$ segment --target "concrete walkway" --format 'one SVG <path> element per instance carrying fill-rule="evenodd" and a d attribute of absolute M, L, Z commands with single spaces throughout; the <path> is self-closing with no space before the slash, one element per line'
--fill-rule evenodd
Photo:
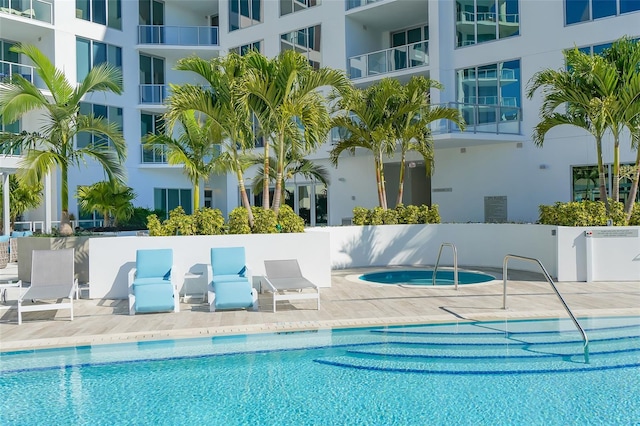
<path fill-rule="evenodd" d="M 17 324 L 16 298 L 20 289 L 7 289 L 7 301 L 0 305 L 0 351 L 157 339 L 295 330 L 376 325 L 516 318 L 568 317 L 550 285 L 540 275 L 521 271 L 509 271 L 507 310 L 502 309 L 503 284 L 500 270 L 483 268 L 482 271 L 491 273 L 500 279 L 488 283 L 462 286 L 457 291 L 449 287 L 379 285 L 359 281 L 353 278 L 366 270 L 337 270 L 332 273 L 332 287 L 321 289 L 321 309 L 316 311 L 314 301 L 279 302 L 277 312 L 273 314 L 271 294 L 260 294 L 258 311 L 230 311 L 209 313 L 207 304 L 197 299 L 181 304 L 181 312 L 129 316 L 127 300 L 93 300 L 81 299 L 74 303 L 74 321 L 69 321 L 69 310 L 24 313 L 22 326 Z M 640 315 L 640 282 L 556 283 L 559 290 L 577 317 Z M 0 279 L 7 279 L 18 272 L 11 267 L 0 271 Z"/>

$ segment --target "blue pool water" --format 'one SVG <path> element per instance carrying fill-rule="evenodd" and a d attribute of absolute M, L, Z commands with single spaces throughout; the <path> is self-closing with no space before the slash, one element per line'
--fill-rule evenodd
<path fill-rule="evenodd" d="M 60 349 L 0 353 L 0 423 L 4 425 L 99 425 L 132 424 L 167 425 L 185 424 L 228 425 L 440 425 L 565 425 L 570 424 L 627 425 L 640 423 L 640 317 L 617 318 L 579 318 L 591 341 L 589 364 L 584 361 L 582 339 L 569 320 L 555 320 L 458 323 L 358 329 L 339 329 L 90 346 Z"/>
<path fill-rule="evenodd" d="M 363 274 L 358 278 L 368 282 L 383 284 L 430 286 L 433 285 L 433 270 L 398 270 L 396 271 L 386 271 Z M 458 271 L 458 285 L 483 283 L 495 280 L 494 276 L 480 272 L 462 271 Z M 454 272 L 451 270 L 438 270 L 436 274 L 436 285 L 454 285 Z"/>

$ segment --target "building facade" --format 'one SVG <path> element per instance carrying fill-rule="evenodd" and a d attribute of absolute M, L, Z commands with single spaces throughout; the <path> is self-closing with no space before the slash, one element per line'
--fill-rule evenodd
<path fill-rule="evenodd" d="M 291 48 L 307 56 L 312 65 L 344 69 L 355 84 L 364 87 L 388 76 L 405 82 L 413 75 L 423 75 L 444 84 L 444 89 L 432 92 L 431 101 L 459 108 L 468 124 L 465 133 L 446 123 L 432 123 L 435 146 L 434 174 L 429 177 L 419 156 L 408 158 L 404 204 L 438 204 L 443 222 L 536 222 L 540 204 L 597 198 L 596 149 L 591 135 L 570 126 L 553 129 L 539 148 L 532 143 L 532 130 L 539 120 L 540 94 L 529 100 L 525 94 L 530 78 L 544 68 L 564 68 L 563 50 L 575 47 L 596 52 L 622 36 L 640 37 L 640 2 L 629 0 L 559 0 L 547 1 L 501 0 L 129 0 L 0 0 L 0 73 L 7 76 L 17 72 L 39 82 L 28 62 L 9 50 L 13 43 L 35 43 L 71 81 L 81 81 L 91 67 L 106 61 L 122 68 L 124 91 L 121 95 L 97 94 L 85 100 L 82 108 L 120 124 L 128 147 L 128 183 L 137 193 L 134 205 L 167 211 L 180 204 L 191 213 L 193 187 L 179 166 L 170 166 L 162 149 L 143 148 L 142 137 L 160 127 L 169 84 L 198 83 L 196 75 L 174 69 L 177 60 L 194 54 L 206 58 L 255 49 L 270 57 Z M 372 156 L 365 151 L 340 158 L 338 167 L 331 166 L 328 153 L 341 132 L 333 131 L 323 146 L 308 158 L 330 170 L 329 186 L 297 177 L 287 183 L 288 201 L 310 226 L 348 224 L 354 206 L 373 207 L 378 204 Z M 215 175 L 201 186 L 202 205 L 220 209 L 226 215 L 240 204 L 238 183 L 233 175 Z M 90 161 L 84 168 L 70 170 L 70 190 L 105 179 L 102 170 Z M 24 215 L 24 221 L 41 221 L 49 213 L 55 223 L 58 213 L 56 190 L 59 180 L 52 176 L 53 196 L 48 204 Z M 389 205 L 395 205 L 400 158 L 389 158 L 385 164 Z M 19 122 L 3 126 L 4 131 L 34 130 L 38 124 L 38 114 L 30 114 Z M 636 156 L 627 137 L 622 138 L 621 163 L 633 164 Z M 76 198 L 70 199 L 70 213 L 89 222 L 95 217 L 80 213 Z M 603 148 L 605 163 L 609 166 L 613 159 L 613 141 L 606 139 Z M 94 143 L 90 138 L 76 140 L 77 145 Z M 630 181 L 623 180 L 621 190 L 623 198 Z M 246 184 L 250 188 L 252 175 L 249 170 Z"/>

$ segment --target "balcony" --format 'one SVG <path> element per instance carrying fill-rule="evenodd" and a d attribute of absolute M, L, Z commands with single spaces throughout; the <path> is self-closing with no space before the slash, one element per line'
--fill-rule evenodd
<path fill-rule="evenodd" d="M 141 151 L 141 164 L 168 164 L 167 157 L 167 146 L 163 144 L 155 144 L 151 146 L 145 145 L 140 145 Z"/>
<path fill-rule="evenodd" d="M 464 118 L 467 126 L 464 133 L 482 133 L 516 135 L 521 135 L 521 108 L 516 106 L 497 105 L 450 102 L 442 105 L 451 108 L 455 108 L 459 110 Z M 433 134 L 437 134 L 460 133 L 458 126 L 448 120 L 439 120 L 431 123 L 430 127 Z M 515 97 L 512 102 L 515 104 Z"/>
<path fill-rule="evenodd" d="M 348 59 L 349 75 L 352 80 L 384 74 L 406 69 L 425 66 L 429 65 L 428 50 L 428 40 L 407 45 L 395 47 L 352 57 Z"/>
<path fill-rule="evenodd" d="M 145 45 L 174 46 L 183 46 L 187 47 L 200 46 L 219 46 L 219 31 L 218 27 L 206 26 L 176 26 L 154 25 L 140 25 L 138 28 L 138 44 Z"/>
<path fill-rule="evenodd" d="M 165 98 L 167 97 L 169 86 L 164 84 L 141 84 L 139 87 L 139 103 L 146 105 L 163 105 Z"/>
<path fill-rule="evenodd" d="M 0 13 L 13 15 L 18 17 L 36 20 L 51 24 L 53 23 L 53 3 L 49 1 L 37 0 L 0 0 Z"/>
<path fill-rule="evenodd" d="M 18 74 L 27 80 L 32 83 L 34 82 L 34 67 L 5 61 L 0 61 L 0 82 L 9 82 L 12 76 Z"/>

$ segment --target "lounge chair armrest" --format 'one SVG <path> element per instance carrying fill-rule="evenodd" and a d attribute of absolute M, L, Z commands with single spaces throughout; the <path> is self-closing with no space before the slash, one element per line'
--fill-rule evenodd
<path fill-rule="evenodd" d="M 207 283 L 208 285 L 212 283 L 213 279 L 213 270 L 211 264 L 207 265 L 207 277 L 206 275 Z"/>
<path fill-rule="evenodd" d="M 267 276 L 263 276 L 261 279 L 267 286 L 269 291 L 273 292 L 277 292 L 278 291 L 277 289 L 271 282 L 268 278 Z M 262 290 L 262 286 L 261 284 L 261 288 Z"/>
<path fill-rule="evenodd" d="M 253 275 L 251 268 L 247 265 L 245 265 L 245 267 L 244 276 L 248 279 L 251 284 Z"/>
<path fill-rule="evenodd" d="M 128 273 L 128 286 L 131 293 L 131 289 L 133 282 L 135 279 L 137 269 L 134 266 Z"/>

